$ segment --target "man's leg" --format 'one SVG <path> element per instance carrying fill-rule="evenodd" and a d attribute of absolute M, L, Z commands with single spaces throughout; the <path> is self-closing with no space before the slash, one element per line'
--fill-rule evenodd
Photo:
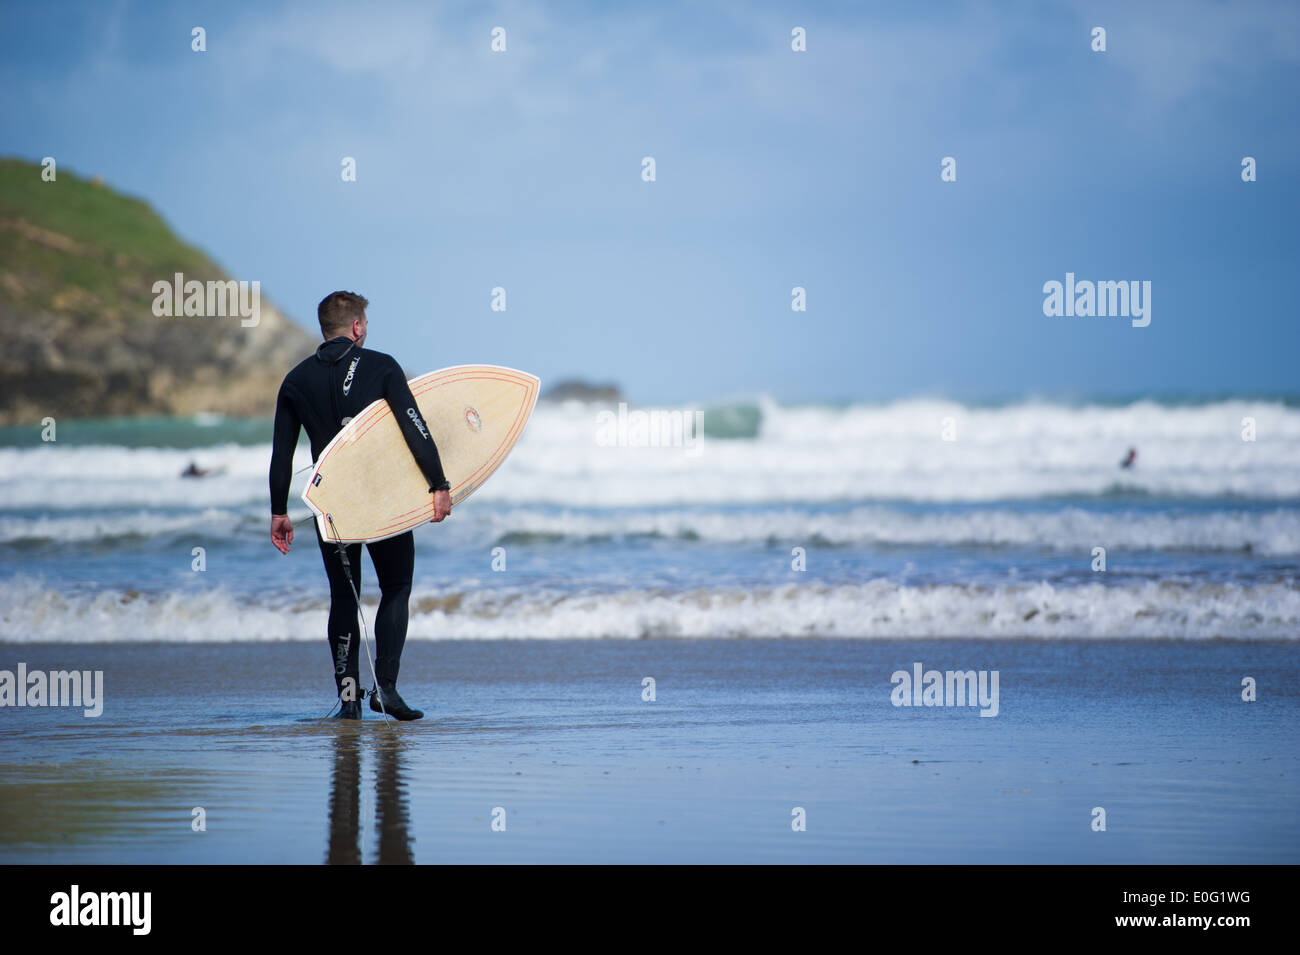
<path fill-rule="evenodd" d="M 395 686 L 400 667 L 400 660 L 406 637 L 408 621 L 408 608 L 414 564 L 414 545 L 412 531 L 367 545 L 381 590 L 381 597 L 375 620 L 376 654 L 375 670 L 385 710 L 400 719 L 416 719 L 423 715 L 420 711 L 409 708 L 396 693 Z M 372 709 L 379 709 L 378 704 L 372 699 Z"/>
<path fill-rule="evenodd" d="M 408 626 L 408 608 L 414 565 L 414 547 L 412 531 L 394 537 L 367 545 L 375 570 L 381 593 L 381 597 L 375 621 L 376 649 L 376 675 L 381 682 L 395 683 L 397 679 Z"/>
<path fill-rule="evenodd" d="M 359 666 L 359 638 L 356 601 L 352 589 L 354 584 L 359 595 L 361 587 L 360 563 L 361 551 L 360 543 L 346 546 L 352 579 L 350 583 L 342 565 L 337 545 L 322 538 L 316 525 L 317 538 L 329 583 L 331 600 L 328 624 L 328 638 L 337 689 L 342 698 L 346 689 L 351 694 L 343 702 L 357 701 L 360 697 Z"/>

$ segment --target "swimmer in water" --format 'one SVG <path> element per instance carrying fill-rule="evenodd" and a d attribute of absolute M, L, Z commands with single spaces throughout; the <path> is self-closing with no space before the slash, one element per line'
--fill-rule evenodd
<path fill-rule="evenodd" d="M 214 468 L 200 468 L 196 461 L 192 460 L 185 470 L 181 472 L 180 476 L 188 478 L 198 478 L 221 475 L 226 471 L 226 466 L 222 465 Z"/>

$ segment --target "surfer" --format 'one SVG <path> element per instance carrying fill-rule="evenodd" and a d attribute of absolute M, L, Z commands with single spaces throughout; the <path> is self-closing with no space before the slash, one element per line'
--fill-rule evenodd
<path fill-rule="evenodd" d="M 351 418 L 377 399 L 386 399 L 433 496 L 434 523 L 451 514 L 450 484 L 445 477 L 436 447 L 422 419 L 401 367 L 388 355 L 363 348 L 367 332 L 366 297 L 338 290 L 319 302 L 318 316 L 324 343 L 286 375 L 277 398 L 270 475 L 272 544 L 286 555 L 293 540 L 293 525 L 286 514 L 293 456 L 301 427 L 307 431 L 314 460 Z M 414 563 L 413 533 L 409 532 L 367 545 L 382 593 L 375 621 L 377 686 L 371 691 L 371 709 L 405 721 L 422 718 L 423 712 L 409 707 L 397 692 L 396 682 L 408 624 L 408 606 Z M 331 592 L 328 635 L 341 707 L 339 718 L 360 719 L 356 596 L 336 544 L 324 540 L 313 521 Z M 356 568 L 355 586 L 360 593 L 360 543 L 347 546 L 347 567 Z"/>
<path fill-rule="evenodd" d="M 1127 453 L 1127 455 L 1120 463 L 1120 467 L 1123 469 L 1131 469 L 1135 463 L 1137 455 L 1137 452 L 1135 448 L 1130 448 Z"/>
<path fill-rule="evenodd" d="M 186 469 L 181 472 L 181 476 L 187 478 L 200 478 L 219 475 L 224 473 L 226 469 L 224 465 L 213 468 L 200 468 L 195 460 L 191 460 Z"/>

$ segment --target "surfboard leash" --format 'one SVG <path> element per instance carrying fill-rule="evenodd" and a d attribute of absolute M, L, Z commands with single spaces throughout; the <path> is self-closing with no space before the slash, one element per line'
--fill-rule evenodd
<path fill-rule="evenodd" d="M 327 513 L 325 516 L 331 528 L 332 533 L 345 573 L 354 596 L 363 636 L 363 643 L 371 671 L 375 689 L 371 696 L 377 696 L 380 706 L 380 710 L 386 723 L 391 722 L 383 702 L 382 692 L 378 686 L 378 681 L 373 659 L 369 647 L 367 627 L 362 609 L 358 590 L 351 574 L 350 566 L 345 547 L 341 540 L 331 514 Z M 364 699 L 364 690 L 361 690 L 361 698 Z"/>

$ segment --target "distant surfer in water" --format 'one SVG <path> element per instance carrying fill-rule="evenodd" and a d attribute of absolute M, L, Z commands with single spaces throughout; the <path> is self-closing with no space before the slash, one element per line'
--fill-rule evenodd
<path fill-rule="evenodd" d="M 1129 448 L 1127 455 L 1120 463 L 1120 467 L 1123 469 L 1131 469 L 1135 463 L 1137 456 L 1137 452 L 1135 448 Z"/>
<path fill-rule="evenodd" d="M 293 525 L 286 514 L 293 455 L 301 428 L 307 430 L 314 460 L 351 418 L 377 399 L 386 399 L 433 496 L 434 522 L 442 521 L 451 511 L 450 486 L 444 474 L 436 446 L 422 420 L 402 369 L 391 356 L 363 348 L 367 330 L 367 298 L 342 290 L 325 297 L 317 308 L 324 343 L 286 375 L 277 398 L 270 477 L 272 543 L 286 555 L 293 540 Z M 375 665 L 377 685 L 371 694 L 371 709 L 405 721 L 422 718 L 423 712 L 409 707 L 395 690 L 408 621 L 408 606 L 414 563 L 413 533 L 409 531 L 388 539 L 367 544 L 380 586 L 381 598 L 374 624 L 377 654 Z M 343 719 L 361 719 L 356 599 L 336 544 L 325 541 L 313 520 L 331 594 L 328 635 Z M 360 543 L 346 547 L 353 582 L 360 593 Z"/>
<path fill-rule="evenodd" d="M 181 473 L 181 477 L 192 478 L 198 478 L 219 475 L 225 472 L 225 467 L 221 466 L 214 468 L 200 468 L 195 460 L 191 460 L 188 466 Z"/>

